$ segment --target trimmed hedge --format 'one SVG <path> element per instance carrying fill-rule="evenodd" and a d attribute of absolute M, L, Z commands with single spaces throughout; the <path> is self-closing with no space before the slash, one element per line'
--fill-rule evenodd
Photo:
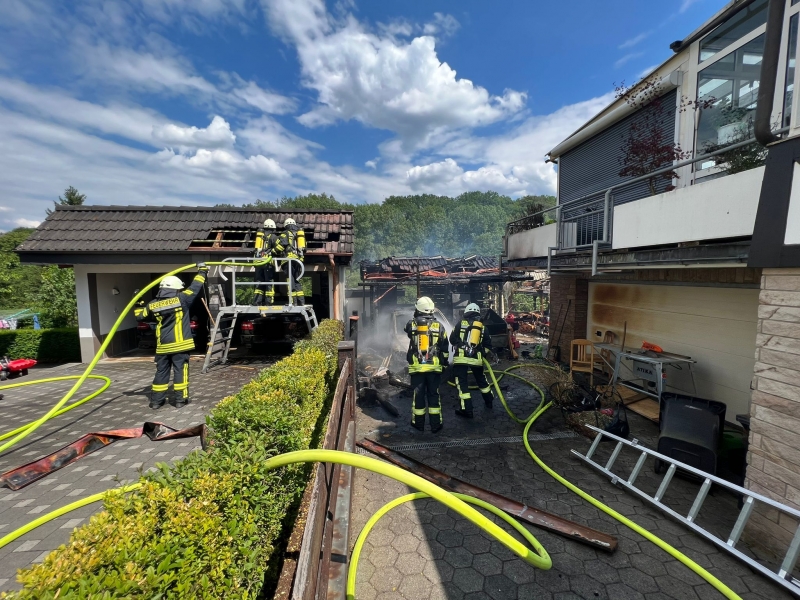
<path fill-rule="evenodd" d="M 81 358 L 79 337 L 77 328 L 62 328 L 58 329 L 32 329 L 0 330 L 0 356 L 8 356 L 12 359 L 25 358 L 32 358 L 44 363 L 73 362 L 80 362 Z"/>
<path fill-rule="evenodd" d="M 269 472 L 262 465 L 271 455 L 318 446 L 322 438 L 337 370 L 337 343 L 341 338 L 341 323 L 324 320 L 310 340 L 297 343 L 294 353 L 261 373 L 234 396 L 226 398 L 207 417 L 211 432 L 209 451 L 193 453 L 171 467 L 160 463 L 158 472 L 142 476 L 143 488 L 131 494 L 109 498 L 103 511 L 73 533 L 69 543 L 49 554 L 43 562 L 17 574 L 25 589 L 3 597 L 23 599 L 109 599 L 113 598 L 214 599 L 253 599 L 277 580 L 280 553 L 275 553 L 284 542 L 311 471 L 310 465 L 295 465 Z"/>

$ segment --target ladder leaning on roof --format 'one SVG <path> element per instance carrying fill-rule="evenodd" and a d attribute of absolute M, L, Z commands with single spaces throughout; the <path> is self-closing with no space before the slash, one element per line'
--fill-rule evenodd
<path fill-rule="evenodd" d="M 225 275 L 225 269 L 230 269 L 233 304 L 227 306 L 220 288 L 220 307 L 210 337 L 202 371 L 204 374 L 210 367 L 226 363 L 234 335 L 237 322 L 241 314 L 257 314 L 261 317 L 287 315 L 302 315 L 310 334 L 318 327 L 318 321 L 312 305 L 297 305 L 293 303 L 292 288 L 292 277 L 288 276 L 286 282 L 272 282 L 268 285 L 283 286 L 288 286 L 288 304 L 284 305 L 251 306 L 236 304 L 236 291 L 237 285 L 252 286 L 261 285 L 260 282 L 236 282 L 236 271 L 247 267 L 231 267 L 218 267 L 220 276 L 224 281 L 228 279 Z M 282 263 L 295 261 L 303 268 L 303 263 L 295 259 L 283 258 L 272 258 L 276 267 Z M 227 258 L 221 262 L 253 262 L 257 259 L 249 258 L 245 259 L 237 257 Z M 304 275 L 304 268 L 299 276 Z"/>
<path fill-rule="evenodd" d="M 743 561 L 750 567 L 776 582 L 796 595 L 800 596 L 800 581 L 791 575 L 800 554 L 800 523 L 797 528 L 778 571 L 774 571 L 738 550 L 736 546 L 755 505 L 759 502 L 790 517 L 793 521 L 800 521 L 800 511 L 673 459 L 639 444 L 637 439 L 627 440 L 593 426 L 588 426 L 598 434 L 585 456 L 572 449 L 573 454 L 610 477 L 613 484 L 621 485 L 641 498 L 656 506 L 697 533 Z M 696 523 L 697 516 L 713 483 L 743 498 L 743 504 L 737 519 L 727 539 L 723 540 Z M 703 482 L 688 514 L 684 516 L 661 502 L 677 469 L 699 476 Z M 656 493 L 651 496 L 634 485 L 649 455 L 670 465 Z M 641 453 L 637 462 L 627 479 L 612 472 L 612 468 L 624 446 Z M 618 442 L 604 466 L 591 459 L 603 438 Z"/>

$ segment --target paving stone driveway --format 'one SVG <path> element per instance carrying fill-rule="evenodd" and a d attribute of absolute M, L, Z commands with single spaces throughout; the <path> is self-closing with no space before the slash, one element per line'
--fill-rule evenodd
<path fill-rule="evenodd" d="M 586 598 L 591 599 L 698 599 L 723 597 L 701 578 L 649 542 L 574 495 L 538 468 L 528 455 L 520 441 L 507 438 L 522 434 L 522 427 L 510 420 L 501 407 L 485 412 L 477 392 L 476 419 L 467 422 L 452 414 L 458 400 L 450 386 L 441 386 L 445 428 L 440 434 L 420 433 L 410 427 L 410 394 L 398 390 L 391 399 L 402 415 L 394 419 L 377 404 L 358 406 L 358 440 L 366 437 L 398 449 L 420 461 L 466 481 L 617 536 L 620 548 L 611 555 L 529 526 L 554 560 L 550 571 L 535 570 L 465 520 L 433 500 L 419 500 L 394 509 L 378 523 L 365 544 L 358 573 L 356 596 L 357 600 L 477 600 L 482 599 L 509 600 Z M 533 427 L 540 437 L 531 445 L 543 461 L 569 480 L 670 543 L 716 575 L 743 598 L 788 599 L 792 596 L 723 551 L 611 483 L 570 454 L 571 447 L 586 453 L 590 440 L 567 433 L 560 413 L 553 408 Z M 355 476 L 351 547 L 367 519 L 389 500 L 410 492 L 408 487 L 360 469 Z M 699 518 L 702 525 L 721 535 L 728 533 L 738 512 L 735 498 L 721 491 L 710 495 Z M 686 514 L 698 489 L 697 483 L 675 478 L 665 502 Z M 528 415 L 534 403 L 529 389 L 507 382 L 511 406 L 518 415 Z M 658 426 L 631 414 L 632 435 L 653 448 Z M 641 487 L 653 494 L 659 481 L 649 463 L 640 476 Z M 621 473 L 628 474 L 639 456 L 622 454 L 618 460 Z M 607 457 L 610 449 L 601 447 L 598 456 Z M 423 443 L 431 446 L 412 448 L 408 446 Z"/>
<path fill-rule="evenodd" d="M 93 373 L 112 378 L 112 386 L 101 395 L 78 408 L 52 420 L 0 457 L 0 473 L 49 454 L 89 432 L 140 426 L 146 421 L 159 421 L 179 429 L 203 422 L 208 411 L 224 397 L 237 391 L 268 363 L 257 359 L 238 362 L 234 365 L 212 369 L 207 375 L 200 374 L 201 361 L 192 359 L 190 366 L 192 403 L 180 409 L 168 406 L 156 411 L 149 409 L 147 395 L 154 371 L 152 358 L 102 361 Z M 151 469 L 158 462 L 173 462 L 199 447 L 199 438 L 154 442 L 144 438 L 119 441 L 84 458 L 17 492 L 0 487 L 0 537 L 42 515 L 74 501 L 136 479 L 141 471 Z M 20 588 L 15 579 L 16 570 L 42 560 L 49 552 L 67 541 L 73 529 L 102 507 L 102 503 L 95 503 L 43 525 L 0 550 L 0 591 Z M 0 404 L 0 431 L 8 431 L 33 420 L 45 413 L 75 382 L 59 382 L 7 390 Z M 83 373 L 81 365 L 33 370 L 27 380 Z M 80 397 L 99 387 L 102 382 L 89 380 L 84 386 Z"/>

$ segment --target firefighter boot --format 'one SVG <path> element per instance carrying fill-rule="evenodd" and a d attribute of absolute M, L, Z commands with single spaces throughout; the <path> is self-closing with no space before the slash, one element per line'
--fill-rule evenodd
<path fill-rule="evenodd" d="M 461 409 L 456 409 L 455 412 L 456 415 L 462 417 L 470 419 L 472 419 L 474 415 L 472 411 L 465 410 Z"/>
<path fill-rule="evenodd" d="M 490 392 L 486 393 L 482 393 L 482 396 L 485 403 L 485 407 L 490 410 L 493 408 L 493 402 L 494 398 L 493 393 Z"/>

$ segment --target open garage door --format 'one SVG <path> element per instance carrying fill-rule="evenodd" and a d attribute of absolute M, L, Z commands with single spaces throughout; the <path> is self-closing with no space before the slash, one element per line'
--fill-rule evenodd
<path fill-rule="evenodd" d="M 693 367 L 698 397 L 722 401 L 728 405 L 727 420 L 733 421 L 735 414 L 750 412 L 750 384 L 753 376 L 759 290 L 742 288 L 596 283 L 590 282 L 587 322 L 587 339 L 601 341 L 605 331 L 613 331 L 619 344 L 624 324 L 627 320 L 627 347 L 638 348 L 644 340 L 660 345 L 665 351 L 692 356 L 698 363 Z M 691 381 L 686 372 L 668 368 L 666 378 L 671 392 L 674 388 L 691 394 Z"/>

